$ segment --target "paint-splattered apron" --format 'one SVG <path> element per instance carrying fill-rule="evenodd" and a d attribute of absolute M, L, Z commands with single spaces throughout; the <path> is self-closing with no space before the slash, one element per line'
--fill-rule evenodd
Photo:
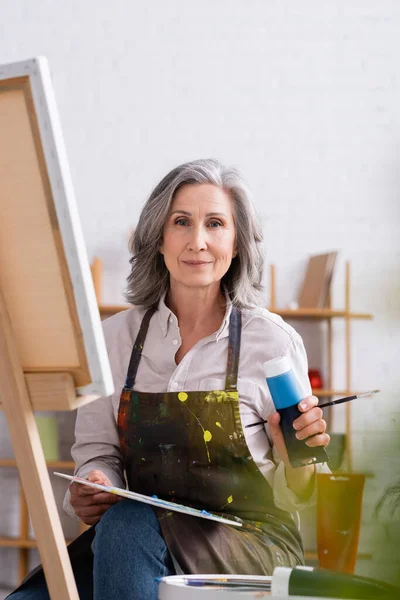
<path fill-rule="evenodd" d="M 121 394 L 118 418 L 118 429 L 129 489 L 216 513 L 228 518 L 240 518 L 243 522 L 242 528 L 156 508 L 161 529 L 178 573 L 272 574 L 274 567 L 280 565 L 294 566 L 304 562 L 303 549 L 299 532 L 291 515 L 275 506 L 271 487 L 253 461 L 246 443 L 241 424 L 237 383 L 241 330 L 241 313 L 233 308 L 230 318 L 226 381 L 225 390 L 157 393 L 147 393 L 134 390 L 135 380 L 150 320 L 156 309 L 151 309 L 145 314 L 132 353 L 125 386 Z"/>

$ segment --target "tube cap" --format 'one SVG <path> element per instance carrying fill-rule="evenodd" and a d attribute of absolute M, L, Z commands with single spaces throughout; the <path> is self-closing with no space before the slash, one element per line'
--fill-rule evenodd
<path fill-rule="evenodd" d="M 290 579 L 293 569 L 289 567 L 275 567 L 272 578 L 271 583 L 271 594 L 278 597 L 282 596 L 287 597 L 289 594 L 289 583 Z"/>
<path fill-rule="evenodd" d="M 266 378 L 278 376 L 290 371 L 291 367 L 290 360 L 285 356 L 281 357 L 275 358 L 264 363 L 263 367 Z"/>

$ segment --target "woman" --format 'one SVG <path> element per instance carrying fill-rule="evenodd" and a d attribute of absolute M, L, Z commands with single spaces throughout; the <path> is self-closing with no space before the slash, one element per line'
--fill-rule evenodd
<path fill-rule="evenodd" d="M 305 352 L 300 336 L 279 317 L 259 306 L 263 260 L 260 248 L 262 236 L 248 190 L 235 170 L 227 169 L 215 160 L 200 160 L 178 166 L 160 182 L 149 197 L 131 241 L 132 267 L 128 280 L 127 299 L 134 307 L 105 321 L 104 330 L 114 378 L 115 394 L 82 407 L 78 412 L 75 444 L 72 450 L 77 474 L 92 481 L 124 487 L 126 477 L 130 490 L 158 496 L 242 520 L 242 528 L 157 509 L 73 483 L 65 499 L 66 511 L 95 527 L 88 531 L 92 539 L 94 598 L 100 600 L 111 597 L 147 600 L 157 599 L 156 578 L 175 573 L 220 573 L 271 574 L 275 566 L 303 564 L 304 558 L 299 532 L 292 514 L 313 501 L 315 465 L 294 469 L 290 466 L 281 430 L 264 378 L 262 363 L 277 356 L 288 356 L 306 397 L 299 406 L 302 414 L 294 423 L 298 439 L 307 439 L 308 446 L 328 446 L 329 438 L 318 402 L 310 393 Z M 89 573 L 77 573 L 77 582 L 81 597 L 90 597 Z M 268 416 L 268 426 L 245 427 Z M 38 585 L 37 598 L 45 598 L 42 584 Z M 12 598 L 27 598 L 23 589 Z"/>

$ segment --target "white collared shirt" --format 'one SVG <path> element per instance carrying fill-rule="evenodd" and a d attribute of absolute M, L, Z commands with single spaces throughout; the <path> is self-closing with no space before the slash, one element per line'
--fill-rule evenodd
<path fill-rule="evenodd" d="M 250 309 L 242 309 L 242 328 L 238 378 L 241 421 L 247 445 L 256 464 L 273 489 L 275 503 L 279 508 L 293 512 L 315 503 L 315 491 L 306 502 L 302 502 L 288 487 L 283 464 L 272 447 L 268 426 L 258 426 L 246 429 L 246 425 L 266 418 L 275 409 L 264 377 L 263 362 L 281 356 L 288 356 L 304 397 L 311 395 L 306 354 L 302 340 L 298 333 L 278 316 L 261 307 Z M 147 392 L 206 391 L 224 389 L 227 363 L 229 326 L 232 304 L 227 297 L 227 307 L 223 321 L 218 331 L 196 343 L 177 366 L 174 357 L 182 342 L 177 318 L 166 305 L 163 298 L 150 322 L 139 365 L 134 389 Z M 117 425 L 120 394 L 125 382 L 131 353 L 141 322 L 146 311 L 141 307 L 134 307 L 115 315 L 103 322 L 104 333 L 116 391 L 112 396 L 101 398 L 78 409 L 75 431 L 76 440 L 71 452 L 76 465 L 75 474 L 84 478 L 92 469 L 102 470 L 115 486 L 125 487 Z M 74 517 L 68 491 L 64 503 L 64 509 Z M 317 465 L 317 471 L 330 472 L 327 464 Z"/>

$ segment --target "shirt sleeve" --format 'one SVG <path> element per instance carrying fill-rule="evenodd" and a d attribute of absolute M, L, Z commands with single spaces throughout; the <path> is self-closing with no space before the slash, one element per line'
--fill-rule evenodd
<path fill-rule="evenodd" d="M 105 321 L 103 327 L 115 388 L 113 396 L 103 397 L 80 407 L 77 412 L 75 428 L 75 442 L 72 447 L 71 454 L 75 464 L 75 475 L 84 478 L 93 470 L 101 470 L 116 487 L 126 487 L 123 470 L 119 438 L 113 400 L 118 403 L 119 392 L 121 388 L 121 375 L 123 371 L 121 367 L 121 354 L 117 337 L 118 329 Z M 72 517 L 76 516 L 73 508 L 70 503 L 70 493 L 68 489 L 63 504 L 64 510 Z"/>
<path fill-rule="evenodd" d="M 288 486 L 285 471 L 285 466 L 273 447 L 273 455 L 276 466 L 272 484 L 275 503 L 277 507 L 290 512 L 296 512 L 316 504 L 316 491 L 315 478 L 313 489 L 311 495 L 306 499 L 301 500 Z M 303 397 L 311 395 L 312 391 L 308 376 L 308 362 L 303 342 L 300 336 L 296 334 L 286 354 L 290 361 L 292 368 L 301 390 Z M 330 473 L 331 471 L 326 463 L 319 463 L 315 465 L 315 473 Z"/>
<path fill-rule="evenodd" d="M 125 488 L 119 439 L 117 427 L 112 404 L 112 397 L 103 397 L 83 406 L 78 409 L 75 430 L 75 442 L 71 450 L 72 457 L 75 462 L 75 475 L 84 478 L 93 470 L 100 470 L 106 475 L 114 486 Z M 63 506 L 65 511 L 71 516 L 75 516 L 75 512 L 70 503 L 70 494 L 68 489 L 65 497 Z"/>

